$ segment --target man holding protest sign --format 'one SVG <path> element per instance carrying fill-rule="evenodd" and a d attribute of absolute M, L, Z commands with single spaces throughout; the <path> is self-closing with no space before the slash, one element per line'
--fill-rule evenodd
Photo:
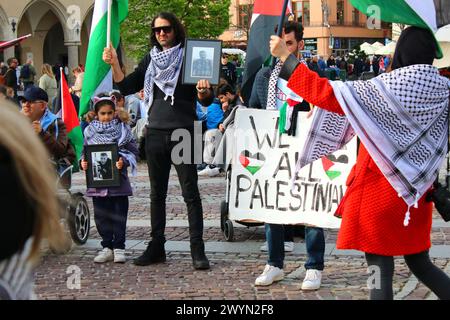
<path fill-rule="evenodd" d="M 166 257 L 164 245 L 165 241 L 164 233 L 166 221 L 166 200 L 170 170 L 173 162 L 179 178 L 185 203 L 187 204 L 192 258 L 194 269 L 209 269 L 209 262 L 204 252 L 203 231 L 203 214 L 202 205 L 198 189 L 198 179 L 196 166 L 193 161 L 194 151 L 194 123 L 197 119 L 195 103 L 197 98 L 204 105 L 212 104 L 213 94 L 210 84 L 207 80 L 199 80 L 196 86 L 192 85 L 182 84 L 180 75 L 184 53 L 185 29 L 174 13 L 161 12 L 153 19 L 152 24 L 151 42 L 153 47 L 140 63 L 137 69 L 126 78 L 120 67 L 116 51 L 112 46 L 104 49 L 103 60 L 112 66 L 113 77 L 122 94 L 127 95 L 138 92 L 144 87 L 144 102 L 149 106 L 147 130 L 145 136 L 147 161 L 151 187 L 151 230 L 152 240 L 143 254 L 133 261 L 137 265 L 147 265 L 155 263 L 165 262 Z M 173 152 L 179 141 L 172 141 L 173 133 L 178 129 L 184 129 L 191 136 L 190 150 L 182 150 L 183 154 Z M 182 158 L 174 160 L 173 155 Z M 190 159 L 183 158 L 187 154 Z"/>
<path fill-rule="evenodd" d="M 280 110 L 284 108 L 284 113 L 280 113 L 280 118 L 285 114 L 289 119 L 285 118 L 286 122 L 282 129 L 283 131 L 295 133 L 296 122 L 289 123 L 293 112 L 305 111 L 309 111 L 309 103 L 303 100 L 299 97 L 290 100 L 296 100 L 291 106 L 287 106 L 287 98 L 290 94 L 285 84 L 279 81 L 279 74 L 283 64 L 279 61 L 273 70 L 266 68 L 261 69 L 256 76 L 251 95 L 250 102 L 251 107 L 263 108 L 275 110 Z M 284 264 L 285 242 L 292 239 L 285 239 L 285 230 L 291 227 L 278 224 L 265 224 L 266 231 L 267 247 L 269 258 L 266 266 L 263 272 L 255 281 L 255 285 L 269 285 L 284 278 L 283 266 Z M 320 288 L 321 282 L 321 273 L 324 267 L 324 258 L 325 242 L 323 228 L 305 227 L 305 235 L 308 257 L 305 267 L 307 270 L 305 278 L 302 285 L 302 290 L 315 290 Z M 303 37 L 303 27 L 296 22 L 290 21 L 284 22 L 282 37 L 286 42 L 290 52 L 298 57 L 298 52 L 303 49 L 304 44 Z M 283 94 L 279 94 L 280 89 Z M 283 99 L 278 99 L 281 97 L 286 97 Z"/>

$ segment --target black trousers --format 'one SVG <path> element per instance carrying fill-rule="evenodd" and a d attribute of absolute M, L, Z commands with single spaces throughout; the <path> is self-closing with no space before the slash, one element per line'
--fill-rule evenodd
<path fill-rule="evenodd" d="M 128 215 L 129 201 L 128 196 L 116 196 L 114 197 L 93 197 L 94 215 L 95 223 L 102 240 L 101 244 L 103 248 L 118 249 L 125 249 L 127 213 Z"/>
<path fill-rule="evenodd" d="M 158 130 L 148 129 L 146 135 L 146 142 L 145 146 L 151 187 L 150 200 L 151 198 L 151 232 L 152 240 L 157 241 L 165 241 L 164 233 L 166 224 L 166 199 L 171 166 L 174 162 L 172 151 L 180 146 L 179 141 L 171 141 L 172 131 Z M 190 159 L 184 163 L 178 164 L 174 164 L 182 191 L 182 195 L 187 206 L 190 238 L 191 244 L 202 242 L 203 228 L 203 213 L 201 200 L 198 188 L 198 180 L 196 164 L 194 164 L 194 149 L 193 144 L 194 138 L 191 131 L 191 142 L 186 144 L 190 147 Z M 174 152 L 178 155 L 183 155 L 183 153 Z"/>

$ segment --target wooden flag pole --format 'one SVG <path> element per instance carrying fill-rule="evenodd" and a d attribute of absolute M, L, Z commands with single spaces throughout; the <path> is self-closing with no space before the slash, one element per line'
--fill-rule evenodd
<path fill-rule="evenodd" d="M 284 0 L 283 6 L 279 21 L 277 31 L 277 36 L 280 37 L 282 36 L 283 28 L 286 12 L 288 6 L 289 0 Z M 275 67 L 276 61 L 275 57 L 272 56 L 271 67 L 273 69 Z"/>

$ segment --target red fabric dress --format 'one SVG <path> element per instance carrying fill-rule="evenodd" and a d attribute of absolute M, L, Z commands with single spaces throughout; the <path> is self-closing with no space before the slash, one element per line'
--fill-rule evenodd
<path fill-rule="evenodd" d="M 395 191 L 383 175 L 361 142 L 357 161 L 347 180 L 347 191 L 337 211 L 342 217 L 342 222 L 337 241 L 337 249 L 356 249 L 367 253 L 390 256 L 416 254 L 430 248 L 431 244 L 430 237 L 432 221 L 432 202 L 425 202 L 426 195 L 419 200 L 418 208 L 410 208 L 411 219 L 407 228 L 403 224 L 404 218 L 407 211 L 407 206 L 403 199 L 399 197 Z M 299 65 L 289 80 L 288 87 L 307 101 L 326 110 L 344 115 L 343 111 L 334 95 L 333 89 L 327 79 L 321 78 L 316 74 L 303 65 Z"/>

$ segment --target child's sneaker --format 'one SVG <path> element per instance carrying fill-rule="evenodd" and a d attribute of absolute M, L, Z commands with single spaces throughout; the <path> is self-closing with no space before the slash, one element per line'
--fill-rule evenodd
<path fill-rule="evenodd" d="M 126 261 L 125 250 L 123 249 L 114 249 L 114 262 L 117 263 L 125 263 Z"/>
<path fill-rule="evenodd" d="M 103 250 L 99 252 L 99 254 L 94 258 L 94 262 L 99 263 L 104 263 L 110 261 L 111 261 L 114 259 L 114 255 L 112 250 L 108 248 L 103 248 Z"/>

